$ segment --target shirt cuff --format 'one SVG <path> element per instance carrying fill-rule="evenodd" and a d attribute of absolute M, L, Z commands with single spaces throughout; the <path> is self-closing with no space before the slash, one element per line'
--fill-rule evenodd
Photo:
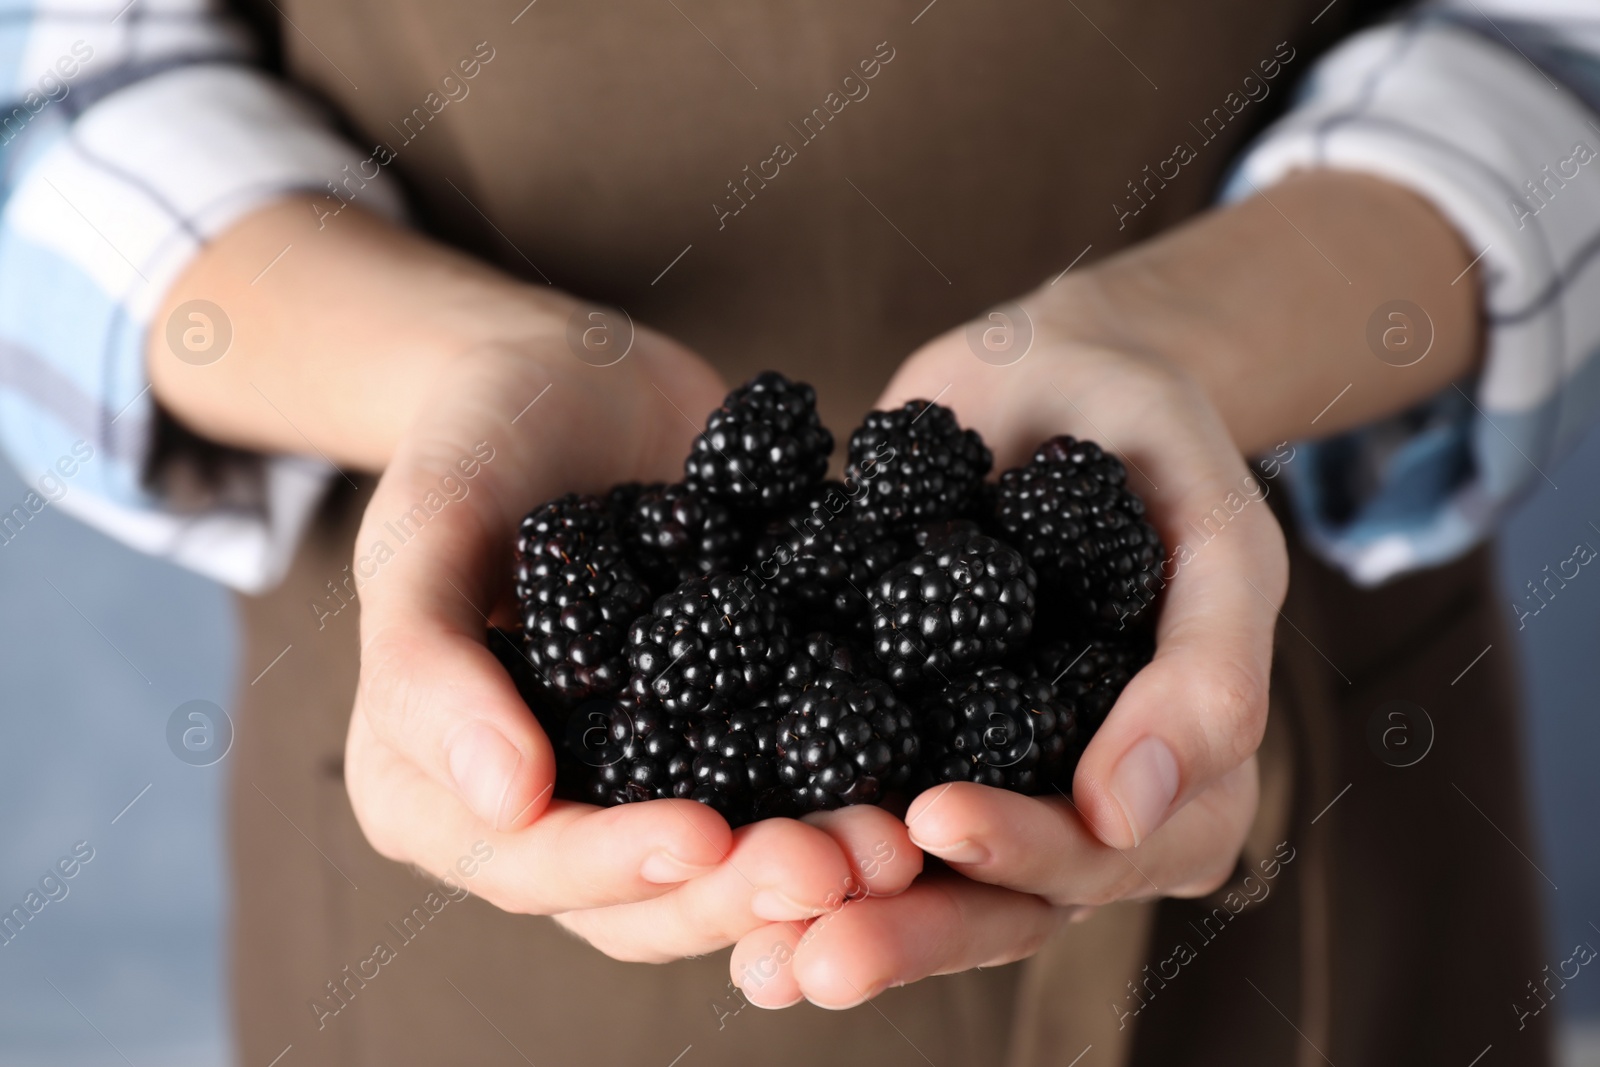
<path fill-rule="evenodd" d="M 1356 35 L 1314 67 L 1295 109 L 1252 146 L 1225 185 L 1224 200 L 1242 199 L 1299 169 L 1332 168 L 1363 172 L 1409 188 L 1430 202 L 1459 232 L 1480 267 L 1456 283 L 1482 285 L 1485 314 L 1485 362 L 1478 375 L 1404 414 L 1329 440 L 1299 445 L 1308 461 L 1285 468 L 1297 517 L 1309 545 L 1360 584 L 1375 585 L 1409 570 L 1442 563 L 1464 554 L 1484 539 L 1510 504 L 1539 484 L 1600 406 L 1600 272 L 1592 268 L 1600 230 L 1600 165 L 1593 113 L 1520 55 L 1443 19 L 1423 16 Z M 1411 307 L 1392 320 L 1375 308 L 1374 359 L 1390 322 L 1431 338 L 1426 309 Z M 1386 362 L 1414 358 L 1385 351 Z"/>
<path fill-rule="evenodd" d="M 181 66 L 113 92 L 84 110 L 73 122 L 31 132 L 20 177 L 0 215 L 0 442 L 36 491 L 0 519 L 0 543 L 10 543 L 37 511 L 52 504 L 118 539 L 248 593 L 264 590 L 280 580 L 334 470 L 325 463 L 296 457 L 250 457 L 205 499 L 165 492 L 149 476 L 159 420 L 145 366 L 146 337 L 167 290 L 205 243 L 251 212 L 299 190 L 326 192 L 338 181 L 342 198 L 395 220 L 403 214 L 399 193 L 368 156 L 330 133 L 326 118 L 286 87 L 245 66 L 218 63 Z M 227 310 L 211 306 L 180 322 L 177 337 L 192 326 L 190 361 L 226 358 Z"/>

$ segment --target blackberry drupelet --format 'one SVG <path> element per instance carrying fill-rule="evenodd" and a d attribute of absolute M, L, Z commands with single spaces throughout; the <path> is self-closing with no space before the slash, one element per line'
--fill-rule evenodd
<path fill-rule="evenodd" d="M 629 624 L 648 608 L 648 591 L 624 562 L 619 544 L 613 541 L 588 548 L 581 559 L 553 568 L 551 556 L 538 557 L 545 574 L 524 582 L 519 571 L 518 594 L 525 648 L 529 661 L 551 690 L 568 701 L 619 694 L 629 675 L 623 649 Z"/>
<path fill-rule="evenodd" d="M 1091 735 L 1103 722 L 1120 694 L 1134 675 L 1153 658 L 1153 647 L 1146 637 L 1134 637 L 1118 640 L 1097 637 L 1053 641 L 1042 644 L 1032 652 L 1029 673 L 1054 687 L 1059 698 L 1072 704 L 1077 713 L 1082 741 L 1086 743 Z"/>
<path fill-rule="evenodd" d="M 1017 545 L 1037 571 L 1042 588 L 1070 604 L 1078 622 L 1106 631 L 1120 630 L 1140 620 L 1162 584 L 1156 571 L 1165 551 L 1159 535 L 1146 520 L 1143 501 L 1127 487 L 1124 465 L 1092 442 L 1061 436 L 1043 443 L 1026 466 L 1007 471 L 1000 477 L 994 521 L 999 535 Z"/>
<path fill-rule="evenodd" d="M 1022 646 L 1033 630 L 1036 576 L 1016 550 L 991 537 L 971 534 L 948 539 L 891 568 L 876 580 L 869 591 L 873 630 L 873 652 L 887 667 L 888 680 L 898 687 L 912 686 L 921 680 L 936 685 L 949 681 L 958 672 L 996 663 Z"/>
<path fill-rule="evenodd" d="M 845 805 L 880 802 L 890 792 L 909 785 L 920 748 L 913 714 L 886 683 L 878 679 L 845 680 L 830 687 L 814 686 L 802 694 L 777 725 L 778 778 L 790 792 L 795 806 L 802 811 L 826 810 Z"/>
<path fill-rule="evenodd" d="M 1073 706 L 1054 697 L 1048 684 L 1036 680 L 1028 681 L 1008 669 L 991 667 L 953 681 L 923 708 L 920 720 L 925 785 L 965 781 L 1031 794 L 1050 792 L 1062 777 L 1076 751 L 1077 727 Z"/>
<path fill-rule="evenodd" d="M 866 591 L 873 579 L 897 562 L 901 550 L 882 524 L 847 511 L 822 521 L 807 513 L 770 524 L 755 546 L 751 577 L 777 596 L 782 607 L 803 625 L 845 631 L 856 629 L 865 637 L 868 632 Z"/>
<path fill-rule="evenodd" d="M 624 517 L 618 525 L 630 558 L 653 588 L 665 592 L 691 577 L 730 570 L 745 535 L 726 503 L 681 484 L 641 486 L 635 494 Z"/>
<path fill-rule="evenodd" d="M 639 700 L 658 699 L 670 714 L 712 713 L 755 698 L 770 687 L 790 655 L 789 621 L 779 613 L 775 599 L 740 575 L 717 575 L 690 579 L 656 601 L 650 613 L 634 620 L 627 633 L 628 663 L 633 671 L 628 690 Z"/>
<path fill-rule="evenodd" d="M 729 394 L 720 407 L 709 415 L 704 433 L 697 437 L 685 465 L 685 482 L 692 488 L 743 507 L 776 508 L 789 503 L 824 477 L 834 444 L 833 436 L 821 423 L 817 413 L 815 392 L 809 384 L 792 382 L 776 372 L 766 371 Z"/>
<path fill-rule="evenodd" d="M 847 474 L 852 482 L 868 486 L 860 506 L 873 516 L 892 525 L 904 526 L 964 516 L 974 511 L 981 485 L 992 466 L 992 455 L 976 431 L 962 430 L 950 408 L 916 399 L 893 411 L 871 411 L 849 441 Z"/>
<path fill-rule="evenodd" d="M 617 543 L 617 534 L 611 518 L 611 510 L 606 501 L 590 495 L 567 494 L 532 509 L 521 521 L 516 547 L 515 577 L 520 595 L 522 588 L 537 579 L 551 575 L 568 565 L 587 561 L 597 549 Z"/>

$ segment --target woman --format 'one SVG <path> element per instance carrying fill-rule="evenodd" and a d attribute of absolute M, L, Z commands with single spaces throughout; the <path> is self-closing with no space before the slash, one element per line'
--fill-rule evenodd
<path fill-rule="evenodd" d="M 90 30 L 35 14 L 27 63 L 56 35 L 94 50 L 31 115 L 11 151 L 2 326 L 19 350 L 6 443 L 27 458 L 72 421 L 40 365 L 88 392 L 105 463 L 79 514 L 246 590 L 247 673 L 292 653 L 242 692 L 234 787 L 237 1018 L 247 1062 L 597 1061 L 844 1063 L 1468 1062 L 1488 1045 L 1512 1062 L 1544 1062 L 1543 1022 L 1506 1009 L 1539 972 L 1534 876 L 1482 822 L 1526 840 L 1506 661 L 1492 655 L 1451 681 L 1498 633 L 1478 543 L 1502 507 L 1588 415 L 1552 406 L 1594 345 L 1581 247 L 1596 205 L 1581 177 L 1583 39 L 1555 18 L 1519 24 L 1449 7 L 1360 34 L 1320 61 L 1303 102 L 1243 159 L 1221 208 L 1202 213 L 1221 176 L 1331 41 L 1369 16 L 1352 5 L 860 5 L 849 13 L 683 4 L 272 4 L 286 77 L 332 103 L 349 141 L 244 59 L 240 39 L 198 2 L 114 11 Z M 550 800 L 552 751 L 482 640 L 498 610 L 515 519 L 540 499 L 632 478 L 667 478 L 727 386 L 769 366 L 814 383 L 835 432 L 877 407 L 936 395 L 988 440 L 1003 470 L 1055 432 L 1095 438 L 1123 455 L 1170 547 L 1157 648 L 1083 758 L 1070 800 L 954 788 L 920 796 L 902 821 L 870 807 L 737 831 L 690 801 L 596 811 Z M 1420 763 L 1397 753 L 1385 704 L 1421 705 L 1439 728 Z M 1292 482 L 1296 532 L 1344 573 L 1284 539 L 1265 501 Z M 1468 934 L 1480 967 L 1439 969 Z"/>

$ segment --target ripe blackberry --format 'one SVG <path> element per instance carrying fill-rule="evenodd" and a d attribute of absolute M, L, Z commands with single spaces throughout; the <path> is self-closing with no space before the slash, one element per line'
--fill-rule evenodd
<path fill-rule="evenodd" d="M 590 801 L 604 805 L 687 796 L 693 791 L 691 733 L 695 726 L 687 717 L 670 715 L 656 702 L 615 701 L 603 716 L 603 737 L 583 736 L 579 758 L 593 766 L 588 789 Z"/>
<path fill-rule="evenodd" d="M 770 707 L 739 708 L 700 727 L 693 747 L 696 753 L 691 767 L 695 786 L 689 797 L 712 805 L 734 826 L 766 817 L 800 814 L 778 780 L 776 737 L 778 717 Z"/>
<path fill-rule="evenodd" d="M 656 601 L 650 613 L 634 620 L 627 634 L 628 660 L 633 672 L 628 688 L 639 700 L 658 699 L 671 714 L 709 713 L 755 697 L 770 687 L 790 655 L 788 620 L 779 614 L 775 599 L 740 575 L 718 575 L 690 579 Z"/>
<path fill-rule="evenodd" d="M 1144 638 L 1113 640 L 1097 638 L 1046 642 L 1032 653 L 1029 673 L 1054 687 L 1059 699 L 1072 704 L 1077 714 L 1082 741 L 1086 743 L 1091 735 L 1104 721 L 1119 695 L 1137 671 L 1150 662 L 1153 656 L 1153 646 Z"/>
<path fill-rule="evenodd" d="M 923 709 L 920 721 L 925 785 L 965 781 L 1031 794 L 1049 792 L 1067 767 L 1077 739 L 1077 726 L 1072 705 L 1054 698 L 1047 683 L 1023 680 L 1017 673 L 1001 668 L 988 668 L 950 682 Z"/>
<path fill-rule="evenodd" d="M 692 488 L 746 507 L 775 508 L 791 502 L 807 488 L 823 478 L 834 443 L 832 435 L 821 423 L 817 413 L 815 391 L 809 384 L 792 382 L 776 372 L 767 371 L 730 393 L 719 408 L 709 415 L 705 430 L 695 441 L 685 465 L 685 482 Z"/>
<path fill-rule="evenodd" d="M 870 514 L 892 525 L 905 526 L 962 516 L 973 511 L 980 485 L 992 466 L 992 455 L 976 431 L 961 429 L 951 409 L 926 401 L 916 399 L 893 411 L 871 411 L 849 440 L 847 474 L 852 481 L 868 486 L 862 505 Z"/>
<path fill-rule="evenodd" d="M 618 525 L 630 558 L 653 588 L 667 591 L 689 577 L 729 570 L 744 538 L 728 504 L 681 484 L 639 486 Z"/>
<path fill-rule="evenodd" d="M 876 679 L 844 680 L 831 687 L 816 686 L 804 692 L 777 724 L 778 779 L 790 790 L 795 805 L 802 811 L 819 811 L 852 804 L 879 802 L 888 792 L 908 786 L 920 750 L 911 709 L 900 701 L 888 684 Z"/>
<path fill-rule="evenodd" d="M 1158 533 L 1144 518 L 1144 502 L 1127 486 L 1124 465 L 1091 442 L 1060 436 L 1043 443 L 1026 466 L 1005 472 L 1000 478 L 994 517 L 999 534 L 1017 545 L 1037 571 L 1043 587 L 1072 606 L 1080 622 L 1105 630 L 1119 630 L 1140 619 L 1161 584 L 1156 570 L 1165 551 Z"/>
<path fill-rule="evenodd" d="M 521 521 L 517 543 L 515 575 L 519 588 L 539 578 L 546 577 L 573 563 L 583 563 L 600 547 L 616 543 L 617 537 L 607 502 L 590 495 L 568 494 L 535 507 Z"/>
<path fill-rule="evenodd" d="M 796 642 L 794 654 L 781 673 L 780 681 L 785 684 L 803 687 L 830 671 L 842 672 L 853 677 L 867 677 L 869 664 L 867 656 L 854 644 L 825 631 L 813 631 Z"/>
<path fill-rule="evenodd" d="M 623 648 L 629 624 L 648 608 L 648 592 L 624 561 L 615 540 L 587 548 L 581 559 L 555 567 L 553 556 L 532 557 L 546 574 L 524 581 L 520 572 L 517 586 L 525 650 L 532 665 L 556 694 L 569 701 L 620 693 L 628 674 Z"/>
<path fill-rule="evenodd" d="M 875 655 L 886 664 L 889 682 L 904 687 L 925 679 L 934 684 L 946 682 L 958 672 L 995 663 L 1022 645 L 1033 631 L 1036 576 L 1016 550 L 983 534 L 948 539 L 887 570 L 869 588 Z"/>
<path fill-rule="evenodd" d="M 780 671 L 774 688 L 757 701 L 784 713 L 807 691 L 814 687 L 832 688 L 841 682 L 870 677 L 868 668 L 875 663 L 869 654 L 827 632 L 817 631 L 797 640 L 793 655 Z"/>
<path fill-rule="evenodd" d="M 649 486 L 638 482 L 628 482 L 616 485 L 607 493 L 604 502 L 614 527 L 627 541 L 625 532 L 632 519 L 634 509 L 639 497 L 646 489 L 659 487 L 662 483 L 655 483 Z"/>
<path fill-rule="evenodd" d="M 652 700 L 640 703 L 615 701 L 605 718 L 606 732 L 602 748 L 589 750 L 599 757 L 589 778 L 588 799 L 603 806 L 668 798 L 695 799 L 712 807 L 735 825 L 787 811 L 787 800 L 779 786 L 776 769 L 775 716 L 767 709 L 745 709 L 718 716 L 674 716 Z"/>
<path fill-rule="evenodd" d="M 874 578 L 892 566 L 900 556 L 899 548 L 883 524 L 845 512 L 820 521 L 810 513 L 771 523 L 756 543 L 750 575 L 776 595 L 785 610 L 805 625 L 845 631 L 856 628 L 867 634 L 867 601 L 865 593 Z"/>
<path fill-rule="evenodd" d="M 926 523 L 912 529 L 909 540 L 917 549 L 924 550 L 957 539 L 967 539 L 982 532 L 977 523 L 964 519 L 950 519 Z"/>

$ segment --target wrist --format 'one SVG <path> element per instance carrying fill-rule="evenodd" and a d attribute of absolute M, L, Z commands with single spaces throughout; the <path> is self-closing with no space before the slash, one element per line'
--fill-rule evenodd
<path fill-rule="evenodd" d="M 155 397 L 181 422 L 203 436 L 241 448 L 320 455 L 345 468 L 381 470 L 439 383 L 485 346 L 548 348 L 564 331 L 571 299 L 540 286 L 527 286 L 450 249 L 357 210 L 322 229 L 303 198 L 290 198 L 255 211 L 215 239 L 189 264 L 167 293 L 148 334 L 147 363 Z M 202 300 L 206 323 L 232 336 L 227 346 L 213 353 L 180 351 L 189 302 Z M 180 338 L 176 347 L 168 334 L 176 319 Z"/>
<path fill-rule="evenodd" d="M 1023 301 L 1041 338 L 1108 346 L 1168 364 L 1193 378 L 1212 400 L 1241 450 L 1249 454 L 1288 438 L 1331 434 L 1401 411 L 1471 372 L 1480 350 L 1477 285 L 1468 270 L 1472 255 L 1437 209 L 1402 187 L 1357 174 L 1329 170 L 1293 176 L 1248 201 L 1214 209 L 1171 231 L 1039 290 Z M 1399 367 L 1368 341 L 1369 321 L 1398 298 L 1419 309 L 1415 323 L 1426 357 Z"/>

